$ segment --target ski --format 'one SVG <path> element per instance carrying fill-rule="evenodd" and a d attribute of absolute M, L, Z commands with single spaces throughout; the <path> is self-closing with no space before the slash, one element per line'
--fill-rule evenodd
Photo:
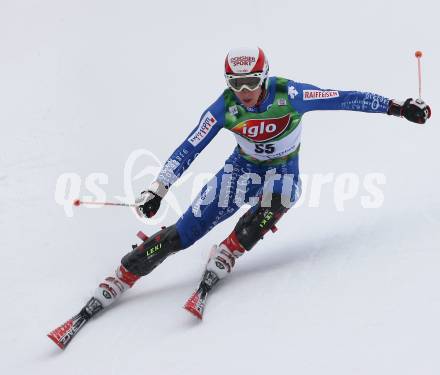
<path fill-rule="evenodd" d="M 208 292 L 205 288 L 201 287 L 198 288 L 187 301 L 184 306 L 184 308 L 196 317 L 201 320 L 203 319 L 203 314 L 206 303 Z"/>
<path fill-rule="evenodd" d="M 201 320 L 203 319 L 203 315 L 205 308 L 208 295 L 212 288 L 219 280 L 218 276 L 214 272 L 210 271 L 205 271 L 205 272 L 197 290 L 195 291 L 187 301 L 184 306 L 186 310 L 196 317 Z"/>
<path fill-rule="evenodd" d="M 52 331 L 47 335 L 59 348 L 64 350 L 71 341 L 76 335 L 93 316 L 103 309 L 102 305 L 96 298 L 92 297 L 78 314 L 73 317 L 67 321 L 63 324 Z"/>

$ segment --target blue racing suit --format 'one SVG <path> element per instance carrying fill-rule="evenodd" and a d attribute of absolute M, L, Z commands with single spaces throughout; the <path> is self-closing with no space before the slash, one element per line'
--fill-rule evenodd
<path fill-rule="evenodd" d="M 389 99 L 379 95 L 367 92 L 333 90 L 323 89 L 312 85 L 270 76 L 267 83 L 266 96 L 256 107 L 246 108 L 240 103 L 231 90 L 227 89 L 216 101 L 203 112 L 199 123 L 165 163 L 157 179 L 168 188 L 176 181 L 222 128 L 232 131 L 236 137 L 238 145 L 226 161 L 224 166 L 202 190 L 200 195 L 176 223 L 176 227 L 183 248 L 188 247 L 203 236 L 217 224 L 234 214 L 243 203 L 255 204 L 270 183 L 273 192 L 289 198 L 291 205 L 298 199 L 300 192 L 298 157 L 303 114 L 310 111 L 321 110 L 345 110 L 378 113 L 387 113 Z M 278 179 L 267 178 L 274 174 L 279 175 Z M 271 117 L 269 113 L 278 114 Z"/>

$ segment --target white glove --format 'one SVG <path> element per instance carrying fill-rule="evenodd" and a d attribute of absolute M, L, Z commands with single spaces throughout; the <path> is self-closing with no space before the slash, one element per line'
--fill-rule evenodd
<path fill-rule="evenodd" d="M 150 188 L 146 191 L 142 191 L 138 198 L 137 197 L 135 201 L 136 207 L 135 209 L 137 214 L 142 218 L 149 218 L 155 215 L 157 212 L 159 210 L 162 198 L 166 195 L 167 189 L 164 184 L 159 181 L 156 181 L 151 184 Z"/>

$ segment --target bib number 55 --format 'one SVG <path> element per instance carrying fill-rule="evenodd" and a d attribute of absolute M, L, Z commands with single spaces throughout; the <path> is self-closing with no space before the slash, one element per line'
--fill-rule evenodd
<path fill-rule="evenodd" d="M 274 153 L 275 149 L 275 144 L 271 143 L 267 143 L 269 144 L 255 144 L 255 152 L 261 154 L 270 154 Z"/>

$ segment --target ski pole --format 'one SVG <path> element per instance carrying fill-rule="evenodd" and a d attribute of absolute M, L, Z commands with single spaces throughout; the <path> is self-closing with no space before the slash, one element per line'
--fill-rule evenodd
<path fill-rule="evenodd" d="M 418 102 L 423 102 L 423 100 L 421 98 L 422 85 L 421 80 L 421 57 L 423 56 L 422 51 L 418 50 L 415 53 L 415 57 L 417 58 L 418 64 L 418 77 L 419 93 Z"/>
<path fill-rule="evenodd" d="M 75 206 L 79 206 L 82 204 L 87 205 L 91 205 L 110 206 L 115 206 L 132 207 L 136 207 L 136 204 L 125 203 L 111 202 L 103 202 L 87 201 L 83 201 L 79 199 L 77 199 L 73 201 L 73 205 Z"/>

